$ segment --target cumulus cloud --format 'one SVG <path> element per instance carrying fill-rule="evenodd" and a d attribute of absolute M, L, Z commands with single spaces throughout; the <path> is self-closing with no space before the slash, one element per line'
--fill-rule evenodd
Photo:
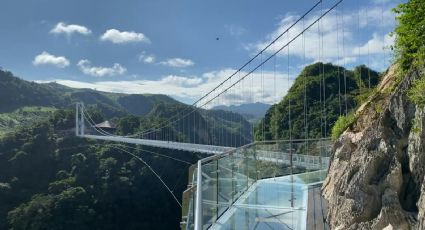
<path fill-rule="evenodd" d="M 165 61 L 160 62 L 160 64 L 167 66 L 179 68 L 183 68 L 193 66 L 195 64 L 192 60 L 188 59 L 178 58 L 171 58 Z"/>
<path fill-rule="evenodd" d="M 122 66 L 118 63 L 114 63 L 112 67 L 99 67 L 91 66 L 91 62 L 86 59 L 84 59 L 79 61 L 77 65 L 79 68 L 84 74 L 93 76 L 98 77 L 110 76 L 121 75 L 127 72 L 126 68 Z"/>
<path fill-rule="evenodd" d="M 394 15 L 389 5 L 382 7 L 372 5 L 361 9 L 352 11 L 346 10 L 343 13 L 339 8 L 333 11 L 292 42 L 277 55 L 285 58 L 288 54 L 303 59 L 305 54 L 308 63 L 319 61 L 336 63 L 345 60 L 346 64 L 350 62 L 354 64 L 364 62 L 366 55 L 375 55 L 375 59 L 384 52 L 388 52 L 388 50 L 383 50 L 384 46 L 388 47 L 392 45 L 394 40 L 387 35 L 392 30 L 395 22 Z M 245 49 L 256 52 L 261 50 L 283 32 L 301 16 L 299 15 L 289 14 L 284 17 L 280 21 L 277 28 L 262 41 L 246 45 Z M 264 54 L 272 54 L 280 49 L 304 30 L 303 23 L 300 22 L 293 27 L 267 50 Z M 320 13 L 316 12 L 306 17 L 304 22 L 304 26 L 310 25 L 319 17 Z M 373 38 L 365 44 L 365 37 L 374 31 Z M 364 51 L 369 45 L 369 53 Z M 360 46 L 361 52 L 358 52 Z"/>
<path fill-rule="evenodd" d="M 160 80 L 165 84 L 169 84 L 174 85 L 188 87 L 194 87 L 202 83 L 202 78 L 191 77 L 193 78 L 178 76 L 174 75 L 170 75 L 165 77 Z"/>
<path fill-rule="evenodd" d="M 145 42 L 149 43 L 150 41 L 143 33 L 139 33 L 132 31 L 120 31 L 116 29 L 108 29 L 100 38 L 100 40 L 105 41 L 111 41 L 112 43 L 119 44 L 135 42 Z"/>
<path fill-rule="evenodd" d="M 88 35 L 92 33 L 87 27 L 80 25 L 73 24 L 69 24 L 69 25 L 63 22 L 59 22 L 50 32 L 50 33 L 55 34 L 65 34 L 69 36 L 74 33 L 80 33 L 78 34 Z"/>
<path fill-rule="evenodd" d="M 102 91 L 135 94 L 141 93 L 164 94 L 180 99 L 188 103 L 191 103 L 215 87 L 230 75 L 234 73 L 236 69 L 223 69 L 204 73 L 199 76 L 175 76 L 173 75 L 165 76 L 157 80 L 137 80 L 115 81 L 107 81 L 87 82 L 58 79 L 54 80 L 57 83 L 76 88 L 89 88 Z M 197 104 L 201 106 L 210 100 L 212 100 L 205 108 L 209 108 L 219 105 L 227 105 L 260 102 L 272 104 L 278 102 L 286 93 L 293 82 L 293 75 L 288 79 L 287 73 L 269 71 L 265 71 L 261 74 L 257 72 L 251 75 L 218 98 L 212 99 L 231 85 L 235 83 L 235 79 L 228 81 L 207 97 Z M 247 72 L 241 72 L 241 76 L 247 74 Z"/>
<path fill-rule="evenodd" d="M 361 55 L 376 54 L 381 54 L 385 52 L 388 47 L 394 44 L 394 36 L 391 36 L 388 34 L 384 36 L 374 33 L 371 39 L 369 40 L 364 44 L 358 47 L 354 47 L 353 53 L 357 52 Z"/>
<path fill-rule="evenodd" d="M 147 52 L 142 52 L 139 56 L 139 61 L 149 64 L 155 63 L 156 58 L 155 57 L 154 55 L 149 55 L 145 53 Z"/>
<path fill-rule="evenodd" d="M 68 66 L 69 66 L 70 63 L 68 59 L 63 56 L 55 56 L 45 51 L 40 54 L 36 56 L 35 57 L 33 61 L 33 65 L 37 66 L 40 65 L 53 65 L 60 68 L 64 68 Z"/>

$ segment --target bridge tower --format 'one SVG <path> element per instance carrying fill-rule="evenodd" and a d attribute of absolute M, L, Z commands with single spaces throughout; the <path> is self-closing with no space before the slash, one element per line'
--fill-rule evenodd
<path fill-rule="evenodd" d="M 77 103 L 76 104 L 76 136 L 83 136 L 85 135 L 84 130 L 85 130 L 84 119 L 84 104 L 81 102 Z"/>

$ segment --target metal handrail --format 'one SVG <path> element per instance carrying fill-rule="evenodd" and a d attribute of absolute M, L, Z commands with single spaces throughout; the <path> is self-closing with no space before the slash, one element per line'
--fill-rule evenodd
<path fill-rule="evenodd" d="M 225 152 L 211 156 L 201 159 L 202 163 L 204 164 L 210 162 L 214 160 L 217 160 L 221 158 L 232 154 L 242 149 L 250 147 L 254 145 L 262 144 L 275 143 L 300 143 L 308 141 L 331 141 L 331 138 L 312 138 L 308 139 L 303 139 L 283 140 L 273 140 L 261 141 L 257 141 L 241 146 L 237 148 L 231 149 Z"/>

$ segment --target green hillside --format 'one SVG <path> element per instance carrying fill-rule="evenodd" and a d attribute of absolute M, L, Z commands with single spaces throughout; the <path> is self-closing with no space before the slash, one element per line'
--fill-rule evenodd
<path fill-rule="evenodd" d="M 98 146 L 96 142 L 77 137 L 67 131 L 73 127 L 74 114 L 73 110 L 57 110 L 48 120 L 36 123 L 0 138 L 0 229 L 24 230 L 29 229 L 50 229 L 54 230 L 67 229 L 178 229 L 180 218 L 180 208 L 163 186 L 147 167 L 135 158 L 104 143 Z M 163 179 L 173 190 L 177 197 L 186 189 L 187 179 L 187 168 L 200 157 L 193 153 L 178 151 L 173 151 L 172 156 L 187 162 L 179 162 L 150 153 L 141 152 L 140 148 L 167 155 L 169 150 L 140 147 L 136 150 L 124 147 L 129 151 L 143 158 Z"/>
<path fill-rule="evenodd" d="M 330 64 L 316 63 L 306 67 L 298 76 L 285 97 L 277 104 L 272 106 L 267 112 L 265 116 L 257 126 L 255 132 L 255 136 L 256 140 L 289 139 L 290 135 L 289 122 L 289 115 L 291 119 L 292 139 L 306 138 L 304 117 L 305 113 L 304 105 L 306 105 L 306 115 L 308 131 L 308 138 L 330 137 L 331 128 L 340 115 L 344 114 L 345 110 L 345 100 L 346 100 L 348 113 L 357 106 L 360 101 L 364 100 L 378 83 L 380 77 L 379 73 L 370 69 L 365 66 L 359 66 L 352 70 L 348 70 L 342 67 Z M 371 89 L 369 89 L 369 75 L 370 77 L 370 85 Z M 325 81 L 325 90 L 322 86 Z M 323 100 L 323 95 L 326 95 L 325 100 Z M 347 91 L 346 97 L 343 93 Z M 320 102 L 322 96 L 322 105 Z M 289 107 L 291 110 L 289 114 Z"/>
<path fill-rule="evenodd" d="M 87 89 L 76 89 L 68 87 L 55 83 L 40 84 L 23 80 L 15 76 L 10 72 L 0 70 L 0 113 L 5 113 L 12 112 L 19 108 L 26 106 L 52 107 L 59 108 L 68 108 L 76 102 L 83 102 L 87 105 L 95 105 L 104 112 L 107 117 L 123 115 L 126 113 L 134 115 L 141 116 L 148 114 L 157 103 L 180 103 L 175 100 L 165 95 L 139 94 L 128 94 L 110 93 Z"/>

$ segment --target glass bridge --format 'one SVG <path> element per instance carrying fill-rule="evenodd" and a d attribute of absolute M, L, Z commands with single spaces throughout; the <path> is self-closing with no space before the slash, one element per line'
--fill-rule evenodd
<path fill-rule="evenodd" d="M 331 145 L 330 141 L 325 139 L 305 140 L 266 142 L 258 142 L 217 155 L 200 160 L 197 165 L 193 165 L 189 170 L 189 183 L 188 188 L 183 195 L 182 221 L 181 225 L 182 229 L 307 229 L 308 210 L 314 208 L 309 206 L 310 191 L 322 183 L 326 175 L 329 162 L 329 156 Z"/>

